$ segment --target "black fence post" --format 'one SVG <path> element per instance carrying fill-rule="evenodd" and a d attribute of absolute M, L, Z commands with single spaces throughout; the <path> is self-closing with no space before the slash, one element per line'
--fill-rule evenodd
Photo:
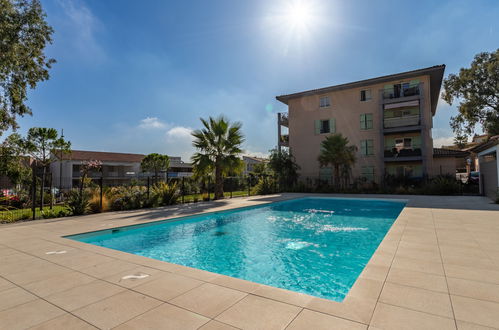
<path fill-rule="evenodd" d="M 149 202 L 150 196 L 150 177 L 148 174 L 147 179 L 147 198 Z"/>
<path fill-rule="evenodd" d="M 181 180 L 181 188 L 182 192 L 181 199 L 183 205 L 185 201 L 184 202 L 185 189 L 185 185 L 184 180 L 185 182 L 185 177 L 182 177 Z"/>
<path fill-rule="evenodd" d="M 251 180 L 250 176 L 247 177 L 248 189 L 248 198 L 250 195 L 250 191 L 251 185 L 250 180 Z"/>
<path fill-rule="evenodd" d="M 100 211 L 103 212 L 103 176 L 102 174 L 99 181 L 100 193 L 100 201 L 99 205 L 100 207 Z"/>
<path fill-rule="evenodd" d="M 54 203 L 53 184 L 52 179 L 53 181 L 52 172 L 49 173 L 50 177 L 50 199 L 51 197 L 50 204 L 50 210 L 54 209 L 53 208 Z"/>
<path fill-rule="evenodd" d="M 231 177 L 229 177 L 230 183 L 229 181 L 230 198 L 234 197 L 233 196 L 232 192 L 233 190 L 233 178 Z"/>
<path fill-rule="evenodd" d="M 209 202 L 211 198 L 210 193 L 211 178 L 209 175 L 208 180 L 207 190 L 208 192 L 208 200 Z"/>
<path fill-rule="evenodd" d="M 35 206 L 36 200 L 36 177 L 35 168 L 33 165 L 32 170 L 32 219 L 35 220 L 36 218 L 36 204 Z"/>

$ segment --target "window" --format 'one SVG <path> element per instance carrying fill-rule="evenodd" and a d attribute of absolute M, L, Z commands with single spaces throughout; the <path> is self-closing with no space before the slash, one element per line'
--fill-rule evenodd
<path fill-rule="evenodd" d="M 363 101 L 367 101 L 372 99 L 372 96 L 370 88 L 369 90 L 361 90 L 360 95 L 360 100 Z"/>
<path fill-rule="evenodd" d="M 327 119 L 323 120 L 316 120 L 315 123 L 315 133 L 316 135 L 321 134 L 335 133 L 335 119 Z"/>
<path fill-rule="evenodd" d="M 360 117 L 360 129 L 363 130 L 372 129 L 373 127 L 373 115 L 371 114 L 361 114 Z"/>
<path fill-rule="evenodd" d="M 395 139 L 395 147 L 397 150 L 406 149 L 411 149 L 412 147 L 412 138 L 399 138 Z"/>
<path fill-rule="evenodd" d="M 325 107 L 329 107 L 330 105 L 330 98 L 327 96 L 322 96 L 324 97 L 320 97 L 320 106 L 321 108 Z"/>
<path fill-rule="evenodd" d="M 364 155 L 374 155 L 374 144 L 372 139 L 368 139 L 370 140 L 361 140 L 361 154 Z"/>
<path fill-rule="evenodd" d="M 362 166 L 361 169 L 361 177 L 367 180 L 368 181 L 374 181 L 374 166 Z"/>

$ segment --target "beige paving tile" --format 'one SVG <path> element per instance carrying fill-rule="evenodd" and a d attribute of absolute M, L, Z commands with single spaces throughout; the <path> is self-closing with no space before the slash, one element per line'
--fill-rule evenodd
<path fill-rule="evenodd" d="M 450 293 L 454 295 L 458 295 L 483 300 L 487 300 L 499 303 L 499 285 L 462 279 L 452 278 L 447 278 Z"/>
<path fill-rule="evenodd" d="M 490 283 L 499 284 L 499 271 L 493 270 L 483 269 L 472 267 L 462 266 L 458 265 L 444 264 L 445 271 L 447 277 L 450 277 L 466 279 Z"/>
<path fill-rule="evenodd" d="M 237 330 L 238 328 L 233 327 L 229 325 L 213 320 L 211 320 L 200 328 L 198 329 L 201 330 Z"/>
<path fill-rule="evenodd" d="M 219 285 L 231 288 L 236 290 L 243 291 L 249 293 L 251 293 L 255 291 L 259 288 L 260 284 L 228 276 L 221 275 L 209 282 Z"/>
<path fill-rule="evenodd" d="M 114 295 L 125 290 L 124 288 L 100 280 L 96 280 L 87 284 L 75 287 L 68 290 L 56 293 L 45 297 L 46 300 L 68 311 L 72 311 L 79 308 L 106 298 Z"/>
<path fill-rule="evenodd" d="M 193 313 L 166 303 L 141 315 L 115 328 L 117 330 L 129 330 L 133 329 L 142 330 L 176 330 L 180 329 L 184 330 L 197 329 L 201 326 L 209 321 L 209 319 L 200 315 Z"/>
<path fill-rule="evenodd" d="M 252 295 L 249 295 L 218 316 L 217 320 L 242 329 L 282 329 L 288 325 L 301 310 L 301 308 L 272 300 Z"/>
<path fill-rule="evenodd" d="M 457 320 L 457 329 L 460 330 L 493 330 L 498 328 L 492 328 L 479 325 L 467 322 Z"/>
<path fill-rule="evenodd" d="M 31 301 L 0 312 L 0 329 L 11 330 L 22 329 L 26 329 L 66 313 L 64 311 L 38 298 L 37 300 Z"/>
<path fill-rule="evenodd" d="M 72 270 L 61 266 L 46 262 L 36 266 L 28 267 L 19 272 L 7 275 L 5 276 L 13 282 L 19 285 L 25 285 L 34 282 L 38 282 L 53 277 L 71 273 Z"/>
<path fill-rule="evenodd" d="M 481 269 L 486 269 L 490 270 L 499 271 L 499 267 L 493 263 L 492 259 L 486 258 L 478 258 L 455 255 L 453 256 L 443 256 L 443 260 L 444 264 L 450 264 L 476 268 Z"/>
<path fill-rule="evenodd" d="M 80 271 L 91 276 L 99 278 L 103 278 L 107 277 L 123 272 L 137 268 L 138 266 L 135 264 L 118 260 L 114 260 L 112 261 L 95 265 L 85 268 L 81 269 Z"/>
<path fill-rule="evenodd" d="M 444 272 L 442 263 L 429 262 L 427 261 L 414 259 L 410 258 L 400 257 L 395 257 L 393 261 L 392 268 L 398 268 L 407 270 L 411 270 L 444 276 Z"/>
<path fill-rule="evenodd" d="M 385 281 L 387 275 L 390 268 L 389 266 L 381 266 L 368 264 L 364 269 L 360 275 L 359 277 L 374 280 L 381 281 Z"/>
<path fill-rule="evenodd" d="M 441 263 L 441 257 L 439 252 L 433 251 L 428 251 L 424 249 L 399 247 L 399 248 L 396 253 L 396 256 L 415 259 L 427 261 L 432 262 Z"/>
<path fill-rule="evenodd" d="M 159 278 L 165 274 L 168 274 L 152 268 L 142 266 L 129 270 L 123 271 L 107 277 L 103 278 L 106 281 L 128 288 L 133 288 L 139 286 L 148 282 L 153 281 Z"/>
<path fill-rule="evenodd" d="M 39 298 L 26 291 L 21 288 L 17 287 L 13 287 L 6 290 L 0 292 L 0 311 L 14 307 L 28 302 Z"/>
<path fill-rule="evenodd" d="M 451 295 L 451 298 L 456 319 L 484 326 L 495 327 L 499 324 L 499 304 L 497 303 L 458 296 Z"/>
<path fill-rule="evenodd" d="M 309 295 L 287 290 L 273 287 L 265 285 L 261 285 L 257 290 L 252 293 L 255 295 L 260 296 L 271 299 L 290 304 L 302 307 L 306 306 L 314 297 Z"/>
<path fill-rule="evenodd" d="M 340 303 L 325 299 L 319 298 L 313 298 L 306 306 L 306 308 L 331 315 L 366 324 L 368 324 L 374 310 L 377 300 L 375 299 L 359 298 L 351 296 L 347 296 L 344 301 Z"/>
<path fill-rule="evenodd" d="M 70 314 L 63 314 L 65 315 L 50 320 L 42 323 L 29 329 L 32 330 L 54 330 L 58 329 L 65 330 L 96 330 L 97 328 L 82 320 Z"/>
<path fill-rule="evenodd" d="M 447 293 L 448 292 L 446 280 L 444 276 L 434 275 L 429 273 L 425 273 L 416 271 L 396 268 L 391 268 L 387 278 L 387 282 L 395 283 L 396 284 L 409 286 L 416 287 L 423 289 Z"/>
<path fill-rule="evenodd" d="M 382 303 L 378 303 L 374 312 L 370 325 L 377 329 L 394 330 L 428 330 L 432 329 L 439 330 L 455 329 L 455 324 L 454 320 L 434 315 Z"/>
<path fill-rule="evenodd" d="M 10 281 L 7 280 L 1 277 L 0 278 L 0 292 L 7 289 L 14 287 L 15 287 L 15 284 Z"/>
<path fill-rule="evenodd" d="M 453 318 L 451 303 L 448 294 L 442 293 L 411 287 L 389 283 L 385 283 L 379 301 L 388 304 L 398 306 L 423 312 L 439 315 L 444 317 Z"/>
<path fill-rule="evenodd" d="M 213 318 L 246 296 L 246 293 L 209 283 L 205 283 L 171 300 L 170 303 L 197 313 L 208 317 Z"/>
<path fill-rule="evenodd" d="M 53 276 L 44 280 L 39 281 L 30 283 L 24 286 L 27 290 L 41 297 L 45 297 L 52 294 L 63 291 L 82 285 L 89 283 L 95 280 L 95 279 L 89 276 L 73 271 L 65 274 Z"/>
<path fill-rule="evenodd" d="M 331 329 L 340 330 L 356 330 L 367 329 L 367 325 L 328 315 L 310 310 L 304 309 L 291 323 L 285 330 L 307 330 L 311 329 L 318 330 L 327 330 Z"/>
<path fill-rule="evenodd" d="M 191 278 L 171 273 L 163 273 L 161 276 L 152 281 L 136 286 L 134 290 L 150 296 L 160 300 L 167 301 L 176 297 L 204 283 L 204 282 Z"/>
<path fill-rule="evenodd" d="M 189 267 L 184 267 L 180 268 L 180 265 L 179 268 L 174 272 L 177 274 L 186 276 L 194 278 L 200 280 L 208 282 L 211 281 L 220 276 L 219 274 L 214 273 L 202 270 Z"/>
<path fill-rule="evenodd" d="M 131 291 L 126 291 L 116 295 L 73 311 L 73 314 L 85 320 L 95 326 L 102 329 L 110 329 L 139 315 L 160 305 L 163 302 Z"/>
<path fill-rule="evenodd" d="M 382 281 L 373 280 L 364 278 L 358 278 L 350 290 L 348 296 L 360 298 L 374 299 L 378 299 L 382 289 L 383 285 Z"/>
<path fill-rule="evenodd" d="M 55 255 L 50 261 L 75 270 L 79 270 L 103 263 L 106 263 L 114 260 L 113 258 L 103 255 L 95 253 L 85 251 L 81 250 L 75 250 L 69 252 L 65 254 Z"/>

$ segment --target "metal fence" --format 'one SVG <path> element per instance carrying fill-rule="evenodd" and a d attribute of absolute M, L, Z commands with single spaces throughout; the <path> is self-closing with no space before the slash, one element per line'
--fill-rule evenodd
<path fill-rule="evenodd" d="M 212 177 L 196 178 L 190 177 L 170 178 L 147 176 L 132 179 L 120 185 L 109 184 L 105 177 L 92 177 L 81 187 L 75 179 L 77 185 L 62 190 L 53 186 L 50 174 L 46 175 L 42 191 L 42 177 L 36 172 L 31 179 L 14 186 L 0 187 L 0 222 L 11 222 L 22 220 L 57 217 L 70 215 L 67 205 L 72 193 L 84 191 L 89 200 L 89 212 L 99 212 L 136 209 L 176 203 L 195 203 L 214 199 L 215 185 Z M 477 195 L 479 191 L 478 183 L 465 183 L 450 176 L 439 176 L 430 178 L 386 177 L 380 182 L 359 178 L 346 177 L 336 183 L 331 177 L 311 176 L 299 177 L 296 181 L 265 175 L 258 177 L 251 175 L 243 176 L 225 177 L 223 184 L 225 198 L 285 192 L 346 193 L 422 194 L 443 195 Z M 164 198 L 155 204 L 154 198 Z M 163 183 L 166 187 L 160 188 Z"/>
<path fill-rule="evenodd" d="M 82 187 L 80 178 L 63 178 L 62 182 L 69 182 L 73 184 L 62 189 L 53 185 L 50 174 L 46 175 L 42 191 L 42 179 L 36 172 L 33 177 L 22 184 L 4 186 L 0 188 L 0 222 L 12 222 L 23 220 L 46 218 L 51 218 L 70 215 L 66 206 L 71 195 L 76 192 L 84 192 L 90 200 L 90 212 L 98 212 L 116 210 L 127 210 L 154 206 L 151 201 L 159 184 L 166 184 L 175 191 L 174 203 L 191 203 L 214 200 L 215 195 L 215 185 L 212 177 L 199 178 L 187 177 L 181 177 L 169 178 L 149 176 L 134 177 L 129 180 L 124 180 L 121 185 L 114 184 L 105 177 L 89 177 Z M 224 197 L 229 198 L 253 195 L 252 191 L 258 179 L 252 176 L 224 177 Z"/>

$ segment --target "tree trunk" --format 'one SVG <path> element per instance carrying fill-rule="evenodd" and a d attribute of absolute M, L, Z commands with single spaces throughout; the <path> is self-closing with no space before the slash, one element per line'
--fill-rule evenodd
<path fill-rule="evenodd" d="M 214 199 L 220 199 L 224 197 L 223 185 L 223 181 L 222 170 L 220 167 L 221 166 L 216 166 L 215 169 L 215 194 Z"/>
<path fill-rule="evenodd" d="M 47 167 L 43 166 L 43 170 L 41 186 L 41 191 L 40 195 L 41 197 L 40 208 L 41 212 L 43 210 L 44 202 L 44 194 L 45 182 L 46 172 L 46 168 Z"/>
<path fill-rule="evenodd" d="M 338 188 L 340 184 L 340 176 L 339 165 L 335 165 L 334 167 L 335 173 L 335 186 Z"/>

